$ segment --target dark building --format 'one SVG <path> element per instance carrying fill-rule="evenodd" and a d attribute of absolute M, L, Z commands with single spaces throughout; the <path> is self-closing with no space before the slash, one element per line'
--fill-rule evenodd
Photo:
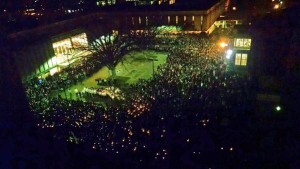
<path fill-rule="evenodd" d="M 294 6 L 283 10 L 271 13 L 262 17 L 256 21 L 252 28 L 252 54 L 254 63 L 253 66 L 253 74 L 257 79 L 259 85 L 258 89 L 261 93 L 265 93 L 279 96 L 282 104 L 290 111 L 296 111 L 299 103 L 299 76 L 300 64 L 299 47 L 300 25 L 298 17 L 299 17 L 299 6 Z"/>

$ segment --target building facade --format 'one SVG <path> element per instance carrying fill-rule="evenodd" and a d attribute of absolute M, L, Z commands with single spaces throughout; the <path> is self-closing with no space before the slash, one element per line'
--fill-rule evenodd
<path fill-rule="evenodd" d="M 89 43 L 94 41 L 95 37 L 99 37 L 105 34 L 107 30 L 117 30 L 123 27 L 130 30 L 142 30 L 152 26 L 177 26 L 183 28 L 181 33 L 194 33 L 199 34 L 204 32 L 208 34 L 212 32 L 215 26 L 214 24 L 218 17 L 224 12 L 225 6 L 225 1 L 222 0 L 217 3 L 204 10 L 149 10 L 143 11 L 139 10 L 135 11 L 125 11 L 99 12 L 84 16 L 51 24 L 46 26 L 11 34 L 9 37 L 15 44 L 16 48 L 14 55 L 16 61 L 21 75 L 23 78 L 32 75 L 52 74 L 60 70 L 60 67 L 66 66 L 79 55 L 87 55 L 87 53 L 83 54 L 79 51 L 73 50 L 77 45 L 87 47 Z M 179 32 L 170 32 L 174 34 Z"/>

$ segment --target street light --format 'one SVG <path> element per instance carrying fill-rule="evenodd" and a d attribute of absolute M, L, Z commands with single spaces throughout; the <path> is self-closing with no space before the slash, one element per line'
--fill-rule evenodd
<path fill-rule="evenodd" d="M 279 106 L 280 105 L 276 106 L 275 110 L 276 108 L 276 111 L 280 112 L 278 111 L 281 111 L 281 107 Z"/>
<path fill-rule="evenodd" d="M 226 58 L 229 59 L 230 59 L 233 53 L 233 50 L 229 49 L 226 51 Z"/>
<path fill-rule="evenodd" d="M 228 46 L 228 44 L 224 42 L 221 42 L 220 45 L 223 49 L 224 48 Z"/>

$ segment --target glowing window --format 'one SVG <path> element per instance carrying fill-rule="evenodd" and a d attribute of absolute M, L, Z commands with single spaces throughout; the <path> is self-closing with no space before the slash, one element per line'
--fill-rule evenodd
<path fill-rule="evenodd" d="M 145 19 L 146 21 L 146 26 L 148 26 L 148 17 L 147 15 Z"/>
<path fill-rule="evenodd" d="M 186 20 L 186 16 L 184 16 L 184 23 Z"/>
<path fill-rule="evenodd" d="M 87 47 L 88 45 L 87 37 L 85 33 L 81 33 L 81 34 L 76 35 L 66 39 L 56 42 L 52 44 L 55 55 L 55 56 L 51 61 L 53 64 L 50 66 L 55 66 L 61 64 L 65 64 L 63 63 L 68 62 L 73 59 L 74 56 L 83 51 L 79 49 L 82 47 Z"/>
<path fill-rule="evenodd" d="M 63 54 L 68 53 L 72 47 L 72 45 L 70 39 L 64 39 L 64 40 L 57 42 L 53 43 L 53 48 L 56 56 Z"/>
<path fill-rule="evenodd" d="M 178 16 L 176 16 L 176 24 L 178 24 Z"/>
<path fill-rule="evenodd" d="M 246 66 L 247 64 L 247 55 L 249 54 L 243 53 L 236 53 L 235 58 L 235 65 Z"/>
<path fill-rule="evenodd" d="M 139 17 L 139 24 L 141 24 L 141 17 Z"/>
<path fill-rule="evenodd" d="M 240 65 L 241 63 L 241 53 L 236 53 L 235 61 L 235 65 Z"/>
<path fill-rule="evenodd" d="M 242 66 L 246 66 L 247 64 L 247 54 L 243 53 L 241 59 L 241 64 Z"/>
<path fill-rule="evenodd" d="M 170 16 L 168 16 L 168 24 L 170 24 Z"/>
<path fill-rule="evenodd" d="M 192 20 L 194 23 L 195 17 L 195 16 L 192 16 Z"/>
<path fill-rule="evenodd" d="M 76 35 L 71 38 L 72 44 L 74 48 L 87 47 L 88 45 L 87 37 L 85 33 L 81 33 L 83 34 Z"/>
<path fill-rule="evenodd" d="M 237 47 L 249 48 L 250 50 L 251 44 L 251 39 L 235 39 L 234 42 L 234 46 Z"/>

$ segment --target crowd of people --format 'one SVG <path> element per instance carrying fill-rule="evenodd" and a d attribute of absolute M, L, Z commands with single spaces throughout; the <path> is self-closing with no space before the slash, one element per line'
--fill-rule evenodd
<path fill-rule="evenodd" d="M 112 99 L 123 100 L 126 98 L 123 95 L 123 94 L 119 88 L 111 86 L 112 87 L 106 87 L 97 89 L 93 88 L 89 88 L 85 87 L 83 89 L 80 93 L 80 95 L 84 95 L 88 94 L 93 95 L 105 96 L 109 96 Z"/>
<path fill-rule="evenodd" d="M 59 72 L 50 76 L 44 77 L 37 75 L 28 77 L 24 82 L 27 86 L 35 86 L 35 87 L 39 86 L 39 88 L 47 89 L 47 91 L 60 90 L 62 90 L 68 87 L 81 82 L 86 78 L 90 76 L 97 71 L 102 68 L 103 64 L 102 65 L 99 61 L 95 61 L 95 58 L 94 58 L 90 56 L 84 56 L 87 58 L 82 59 L 78 62 L 76 62 L 63 69 Z"/>
<path fill-rule="evenodd" d="M 219 165 L 207 159 L 218 151 L 223 151 L 229 154 L 235 153 L 238 145 L 230 139 L 221 140 L 222 137 L 214 134 L 217 128 L 228 123 L 228 118 L 236 113 L 246 112 L 251 108 L 248 100 L 252 97 L 248 78 L 226 72 L 226 66 L 223 61 L 223 53 L 214 42 L 208 39 L 180 36 L 181 37 L 160 38 L 157 44 L 152 46 L 157 50 L 163 50 L 169 53 L 166 64 L 159 66 L 152 79 L 142 79 L 128 89 L 126 99 L 119 105 L 109 105 L 104 107 L 96 103 L 62 99 L 51 95 L 51 91 L 61 89 L 60 83 L 61 79 L 68 81 L 67 85 L 83 80 L 88 73 L 86 66 L 76 67 L 49 79 L 41 83 L 36 78 L 27 84 L 26 90 L 39 127 L 48 128 L 54 131 L 56 137 L 78 143 L 86 144 L 93 148 L 102 152 L 112 158 L 120 159 L 125 163 L 138 163 L 132 165 L 147 166 L 162 166 L 166 168 L 181 165 L 195 167 L 200 163 L 205 167 L 212 167 Z M 91 66 L 94 71 L 98 66 Z M 87 64 L 93 65 L 89 60 Z M 86 92 L 91 93 L 88 88 Z"/>

